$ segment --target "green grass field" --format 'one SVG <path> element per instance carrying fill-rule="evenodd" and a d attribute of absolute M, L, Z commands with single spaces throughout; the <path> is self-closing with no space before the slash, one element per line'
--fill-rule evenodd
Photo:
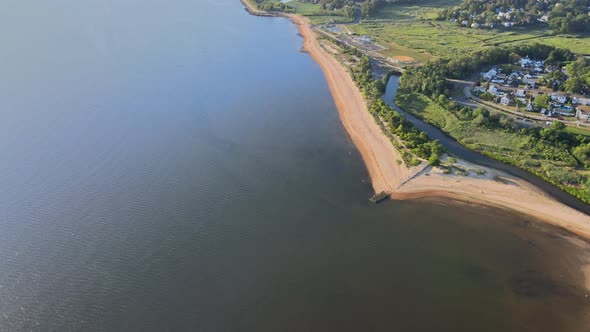
<path fill-rule="evenodd" d="M 371 36 L 381 45 L 388 46 L 389 50 L 382 52 L 386 56 L 394 56 L 405 55 L 415 58 L 419 63 L 434 57 L 449 57 L 459 54 L 464 54 L 487 47 L 496 47 L 502 45 L 529 43 L 540 43 L 563 48 L 567 48 L 576 53 L 585 54 L 590 53 L 590 35 L 557 35 L 552 32 L 547 25 L 541 23 L 534 26 L 505 29 L 482 29 L 462 28 L 453 23 L 435 20 L 441 10 L 460 4 L 460 0 L 426 0 L 417 4 L 406 4 L 390 3 L 384 6 L 374 17 L 364 20 L 353 28 L 356 33 Z"/>

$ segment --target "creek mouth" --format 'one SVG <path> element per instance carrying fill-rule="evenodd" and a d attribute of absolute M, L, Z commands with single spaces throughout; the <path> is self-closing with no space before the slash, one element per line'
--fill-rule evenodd
<path fill-rule="evenodd" d="M 399 81 L 399 76 L 391 75 L 387 84 L 383 100 L 385 102 L 412 123 L 420 130 L 428 134 L 430 138 L 439 140 L 444 147 L 452 154 L 459 158 L 472 163 L 502 171 L 531 183 L 559 202 L 586 214 L 590 215 L 590 206 L 556 186 L 542 179 L 537 176 L 518 167 L 504 163 L 479 153 L 464 146 L 438 128 L 399 108 L 394 102 L 395 96 L 397 92 Z"/>

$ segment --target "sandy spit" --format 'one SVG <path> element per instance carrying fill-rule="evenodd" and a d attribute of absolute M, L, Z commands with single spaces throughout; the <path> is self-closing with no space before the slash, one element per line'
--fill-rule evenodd
<path fill-rule="evenodd" d="M 364 99 L 346 69 L 320 46 L 306 18 L 296 15 L 287 15 L 297 26 L 304 39 L 304 48 L 320 66 L 324 73 L 338 109 L 342 123 L 360 152 L 370 175 L 373 187 L 376 192 L 385 191 L 391 192 L 394 199 L 412 199 L 426 197 L 445 197 L 462 201 L 513 210 L 563 228 L 586 239 L 590 239 L 590 216 L 569 207 L 556 201 L 528 182 L 499 171 L 470 164 L 470 167 L 485 169 L 486 175 L 471 174 L 467 176 L 445 174 L 430 167 L 408 181 L 403 181 L 416 173 L 416 169 L 397 164 L 401 157 L 369 113 Z"/>
<path fill-rule="evenodd" d="M 539 220 L 562 228 L 580 237 L 586 241 L 590 240 L 590 216 L 578 211 L 558 202 L 533 185 L 523 180 L 497 170 L 470 164 L 464 161 L 458 162 L 466 168 L 484 170 L 485 174 L 470 171 L 468 175 L 444 174 L 440 169 L 428 167 L 426 169 L 410 168 L 400 164 L 401 156 L 373 119 L 359 90 L 354 83 L 349 73 L 337 60 L 321 47 L 307 19 L 298 15 L 272 13 L 268 16 L 281 16 L 289 18 L 298 28 L 299 32 L 304 39 L 303 47 L 322 69 L 337 107 L 341 121 L 361 155 L 367 168 L 375 192 L 388 191 L 394 199 L 413 199 L 431 197 L 443 197 L 473 204 L 480 204 L 510 210 L 534 217 Z M 590 291 L 590 265 L 585 265 L 580 268 L 585 277 L 586 286 Z M 240 0 L 251 14 L 264 16 L 268 14 L 256 10 L 245 0 Z"/>

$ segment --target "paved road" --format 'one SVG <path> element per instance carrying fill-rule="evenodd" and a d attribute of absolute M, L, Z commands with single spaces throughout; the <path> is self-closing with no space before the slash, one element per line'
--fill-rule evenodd
<path fill-rule="evenodd" d="M 526 114 L 509 109 L 497 104 L 490 105 L 490 103 L 482 100 L 472 95 L 471 88 L 475 82 L 467 80 L 447 79 L 447 81 L 455 83 L 459 85 L 463 85 L 463 97 L 456 100 L 459 104 L 473 108 L 483 107 L 490 111 L 497 112 L 501 112 L 513 117 L 519 123 L 527 125 L 534 125 L 543 127 L 547 127 L 546 122 L 549 121 L 556 121 L 563 122 L 564 124 L 577 127 L 581 125 L 586 126 L 578 121 L 562 120 L 540 115 L 530 114 Z M 520 118 L 524 120 L 516 119 Z M 538 121 L 542 123 L 534 122 Z"/>

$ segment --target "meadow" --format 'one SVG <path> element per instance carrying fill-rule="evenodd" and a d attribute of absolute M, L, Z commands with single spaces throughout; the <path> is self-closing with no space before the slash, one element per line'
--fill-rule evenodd
<path fill-rule="evenodd" d="M 390 48 L 381 53 L 385 56 L 398 56 L 407 55 L 419 62 L 423 62 L 435 57 L 451 57 L 459 53 L 464 54 L 484 48 L 504 45 L 528 43 L 539 43 L 569 49 L 576 53 L 583 54 L 590 54 L 590 35 L 561 35 L 553 33 L 546 24 L 540 23 L 533 26 L 504 29 L 479 29 L 460 27 L 455 23 L 436 20 L 439 12 L 448 7 L 458 5 L 461 1 L 453 0 L 432 1 L 428 0 L 415 4 L 409 4 L 389 3 L 383 6 L 376 15 L 359 23 L 351 29 L 358 34 L 372 36 L 376 42 Z"/>

